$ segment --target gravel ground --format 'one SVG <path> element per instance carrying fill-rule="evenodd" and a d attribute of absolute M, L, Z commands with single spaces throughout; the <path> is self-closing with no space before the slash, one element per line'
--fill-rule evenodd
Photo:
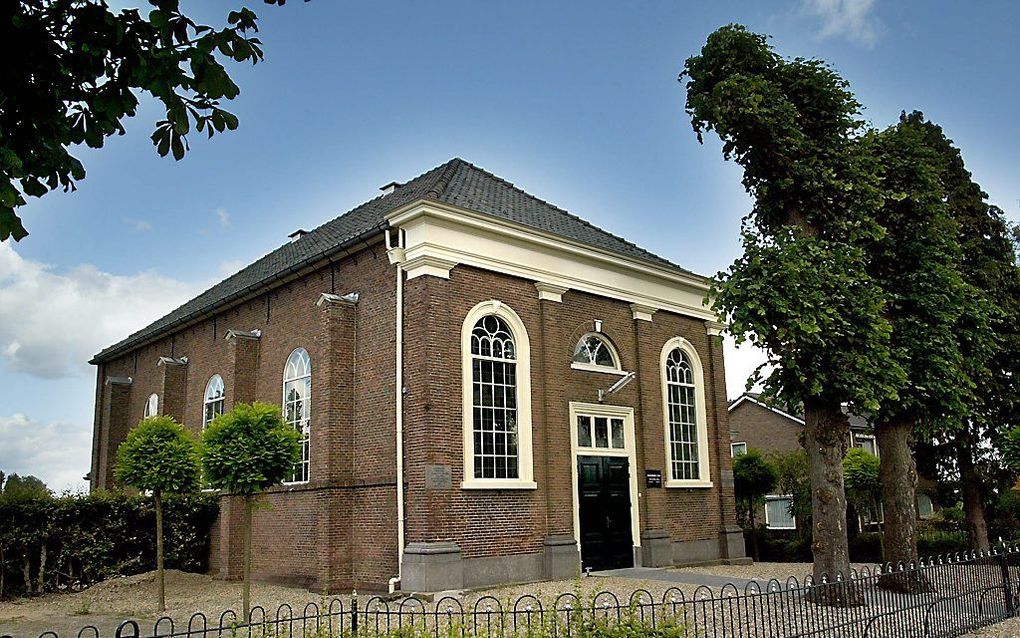
<path fill-rule="evenodd" d="M 156 617 L 154 572 L 109 580 L 82 592 L 49 595 L 0 603 L 0 635 L 10 634 L 18 638 L 35 638 L 44 631 L 55 630 L 60 638 L 75 638 L 80 628 L 87 625 L 95 625 L 104 638 L 112 636 L 116 626 L 125 618 L 139 619 L 142 631 L 151 630 Z M 652 580 L 592 576 L 587 578 L 526 584 L 451 594 L 456 597 L 465 610 L 502 607 L 507 610 L 518 597 L 528 594 L 538 597 L 547 610 L 558 594 L 576 591 L 583 600 L 602 590 L 615 594 L 624 605 L 631 593 L 638 589 L 647 590 L 658 602 L 669 587 L 678 587 L 689 601 L 697 586 Z M 216 580 L 209 576 L 167 571 L 167 615 L 173 618 L 181 630 L 193 613 L 202 612 L 208 615 L 213 626 L 224 609 L 240 607 L 240 583 Z M 810 572 L 810 564 L 759 563 L 752 566 L 722 566 L 679 568 L 675 571 L 742 579 L 768 580 L 774 578 L 783 583 L 792 574 L 800 580 Z M 307 603 L 321 603 L 324 597 L 302 589 L 255 583 L 252 588 L 253 605 L 260 605 L 273 613 L 281 604 L 289 604 L 298 615 Z M 968 638 L 1003 638 L 1020 636 L 1020 618 L 988 627 L 972 634 Z M 377 604 L 367 596 L 359 596 L 362 606 Z"/>
<path fill-rule="evenodd" d="M 973 633 L 967 634 L 961 638 L 1015 638 L 1020 635 L 1020 618 L 1016 618 L 985 627 Z"/>
<path fill-rule="evenodd" d="M 676 571 L 682 571 L 749 580 L 765 580 L 775 579 L 784 585 L 790 576 L 796 577 L 799 583 L 803 583 L 805 577 L 812 573 L 812 563 L 793 563 L 760 562 L 749 565 L 721 565 L 700 567 L 676 568 Z M 854 564 L 851 566 L 859 571 L 866 566 L 874 570 L 874 565 Z"/>

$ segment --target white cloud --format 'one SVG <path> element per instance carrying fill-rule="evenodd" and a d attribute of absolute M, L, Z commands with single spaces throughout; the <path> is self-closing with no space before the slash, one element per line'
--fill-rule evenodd
<path fill-rule="evenodd" d="M 877 39 L 881 28 L 879 21 L 872 13 L 876 0 L 803 0 L 803 7 L 806 13 L 820 20 L 818 37 L 823 39 L 831 37 L 842 37 L 869 47 L 873 46 Z"/>
<path fill-rule="evenodd" d="M 221 207 L 215 210 L 215 214 L 219 221 L 221 228 L 229 228 L 231 224 L 230 216 L 227 210 Z"/>
<path fill-rule="evenodd" d="M 126 218 L 122 218 L 122 222 L 129 226 L 136 232 L 146 232 L 150 231 L 154 228 L 151 223 L 145 220 L 125 217 Z"/>
<path fill-rule="evenodd" d="M 0 415 L 0 469 L 9 474 L 33 475 L 41 479 L 53 490 L 59 493 L 68 490 L 78 491 L 86 489 L 87 485 L 83 478 L 90 465 L 92 426 L 57 423 L 42 423 L 21 413 L 8 416 Z"/>
<path fill-rule="evenodd" d="M 730 399 L 734 399 L 744 392 L 747 380 L 755 369 L 766 360 L 764 352 L 760 349 L 746 342 L 737 347 L 734 338 L 727 334 L 724 339 L 724 356 L 726 372 L 726 380 L 727 392 Z M 761 387 L 756 387 L 752 390 L 759 391 Z"/>
<path fill-rule="evenodd" d="M 221 262 L 218 266 L 218 271 L 221 277 L 226 278 L 240 271 L 246 264 L 246 263 L 240 260 L 228 260 Z"/>
<path fill-rule="evenodd" d="M 148 270 L 127 276 L 105 273 L 90 265 L 81 265 L 62 273 L 45 264 L 22 258 L 9 243 L 0 243 L 0 359 L 7 370 L 47 378 L 84 375 L 91 378 L 92 374 L 87 362 L 96 352 L 144 326 L 178 306 L 200 289 L 200 285 L 187 284 Z"/>

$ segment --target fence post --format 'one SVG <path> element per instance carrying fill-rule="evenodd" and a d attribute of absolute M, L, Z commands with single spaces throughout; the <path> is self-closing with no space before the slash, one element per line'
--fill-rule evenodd
<path fill-rule="evenodd" d="M 1000 544 L 1001 553 L 998 558 L 1002 575 L 1004 590 L 1004 594 L 1006 609 L 1009 615 L 1012 616 L 1016 614 L 1013 586 L 1009 571 L 1007 551 L 1007 546 L 1004 542 Z"/>
<path fill-rule="evenodd" d="M 351 628 L 352 636 L 356 637 L 358 632 L 358 609 L 357 594 L 356 589 L 352 591 L 351 612 Z"/>

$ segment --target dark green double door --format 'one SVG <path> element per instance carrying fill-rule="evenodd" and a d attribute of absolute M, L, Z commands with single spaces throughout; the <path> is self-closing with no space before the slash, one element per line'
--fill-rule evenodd
<path fill-rule="evenodd" d="M 626 457 L 604 456 L 578 456 L 579 527 L 582 568 L 596 570 L 613 569 L 633 566 L 633 541 L 631 527 L 631 515 L 629 461 Z"/>

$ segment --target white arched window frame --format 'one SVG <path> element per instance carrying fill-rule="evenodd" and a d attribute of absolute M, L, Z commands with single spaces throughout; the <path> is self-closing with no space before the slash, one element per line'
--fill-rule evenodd
<path fill-rule="evenodd" d="M 301 446 L 301 457 L 292 474 L 285 483 L 291 484 L 309 482 L 310 476 L 311 385 L 311 364 L 309 355 L 305 349 L 297 348 L 289 355 L 285 368 L 283 379 L 283 412 L 284 420 L 299 433 Z"/>
<path fill-rule="evenodd" d="M 143 418 L 147 418 L 157 416 L 159 413 L 159 399 L 158 394 L 154 393 L 147 398 L 143 411 Z"/>
<path fill-rule="evenodd" d="M 223 413 L 225 401 L 225 388 L 224 383 L 220 375 L 214 374 L 207 383 L 204 396 L 203 407 L 203 429 L 209 425 L 215 418 Z"/>
<path fill-rule="evenodd" d="M 620 358 L 614 344 L 602 333 L 590 332 L 581 337 L 575 346 L 571 363 L 571 368 L 581 370 L 591 371 L 622 375 L 627 373 L 621 370 Z"/>
<path fill-rule="evenodd" d="M 477 305 L 469 311 L 463 323 L 462 334 L 463 453 L 463 475 L 462 488 L 467 489 L 532 489 L 536 487 L 533 477 L 531 398 L 530 341 L 522 319 L 510 307 L 496 300 L 488 300 Z M 476 361 L 491 361 L 495 363 L 509 360 L 499 357 L 489 357 L 473 354 L 472 336 L 481 319 L 492 316 L 501 319 L 512 335 L 514 350 L 512 360 L 515 373 L 515 386 L 517 457 L 517 476 L 510 478 L 493 478 L 475 475 L 475 453 L 483 456 L 480 451 L 476 451 L 476 417 L 480 420 L 484 405 L 476 405 Z"/>
<path fill-rule="evenodd" d="M 681 336 L 667 341 L 662 350 L 660 361 L 665 451 L 667 469 L 665 486 L 678 488 L 711 487 L 706 408 L 704 374 L 702 364 L 693 345 Z M 676 362 L 680 360 L 685 360 L 690 369 L 689 377 L 678 376 Z M 690 434 L 694 434 L 696 440 L 691 441 Z M 696 452 L 696 459 L 692 459 L 692 452 Z M 690 405 L 691 397 L 694 404 Z"/>

